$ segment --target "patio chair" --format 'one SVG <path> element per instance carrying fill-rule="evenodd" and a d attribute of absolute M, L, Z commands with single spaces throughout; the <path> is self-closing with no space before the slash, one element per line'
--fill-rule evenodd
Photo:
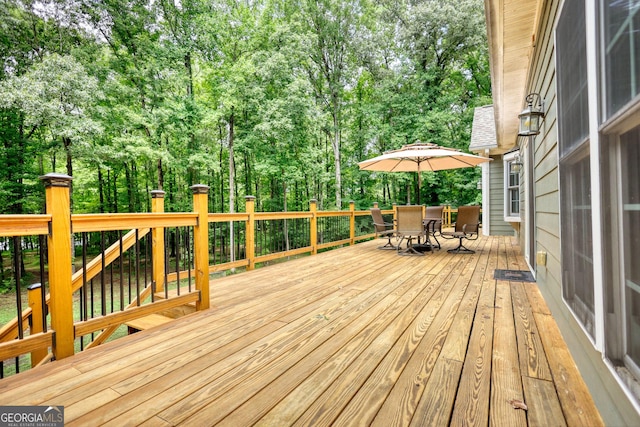
<path fill-rule="evenodd" d="M 414 244 L 414 239 L 418 239 L 418 244 L 420 237 L 425 236 L 427 245 L 431 248 L 429 237 L 423 225 L 423 219 L 422 206 L 418 205 L 411 205 L 407 206 L 397 206 L 396 215 L 396 229 L 400 242 L 398 245 L 398 254 L 403 255 L 424 255 L 424 252 L 418 251 Z M 405 249 L 401 250 L 401 244 L 404 239 L 408 241 Z"/>
<path fill-rule="evenodd" d="M 438 249 L 441 249 L 441 246 L 436 236 L 442 233 L 442 217 L 444 206 L 426 206 L 426 212 L 425 217 L 423 221 L 425 227 L 430 236 L 434 239 Z"/>
<path fill-rule="evenodd" d="M 394 250 L 398 248 L 392 244 L 391 239 L 397 236 L 394 227 L 394 223 L 385 222 L 382 215 L 380 208 L 372 208 L 370 210 L 373 221 L 376 237 L 386 237 L 388 240 L 386 244 L 382 246 L 378 247 L 378 249 L 387 250 Z"/>
<path fill-rule="evenodd" d="M 463 245 L 463 239 L 470 240 L 477 240 L 479 236 L 480 206 L 460 206 L 458 209 L 457 219 L 454 225 L 454 231 L 445 231 L 440 233 L 443 238 L 451 239 L 458 238 L 459 240 L 459 244 L 456 248 L 448 250 L 449 253 L 474 253 L 476 252 L 467 248 Z"/>

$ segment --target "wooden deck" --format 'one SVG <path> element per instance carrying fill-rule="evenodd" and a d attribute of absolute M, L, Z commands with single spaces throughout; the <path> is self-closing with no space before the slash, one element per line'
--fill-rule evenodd
<path fill-rule="evenodd" d="M 164 426 L 253 425 L 435 425 L 554 425 L 587 426 L 603 424 L 536 284 L 493 280 L 494 269 L 527 269 L 512 237 L 481 238 L 470 246 L 478 251 L 474 255 L 446 253 L 455 241 L 445 241 L 442 250 L 419 257 L 405 257 L 375 249 L 382 241 L 368 242 L 211 281 L 212 308 L 130 336 L 40 368 L 0 381 L 0 405 L 64 405 L 66 426 L 129 425 Z M 528 410 L 517 408 L 522 401 Z"/>

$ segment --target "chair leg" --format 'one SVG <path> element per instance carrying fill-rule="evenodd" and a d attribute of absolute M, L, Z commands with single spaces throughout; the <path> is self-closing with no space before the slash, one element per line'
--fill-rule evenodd
<path fill-rule="evenodd" d="M 450 253 L 467 253 L 471 254 L 475 253 L 475 251 L 467 248 L 462 244 L 462 241 L 464 237 L 459 237 L 459 244 L 456 248 L 447 250 Z"/>
<path fill-rule="evenodd" d="M 389 235 L 388 237 L 388 241 L 385 245 L 381 246 L 380 246 L 376 249 L 387 250 L 395 250 L 398 248 L 392 244 L 391 240 L 392 236 Z"/>
<path fill-rule="evenodd" d="M 398 246 L 398 254 L 401 255 L 411 255 L 424 256 L 424 253 L 421 252 L 417 250 L 413 247 L 413 237 L 408 237 L 407 240 L 407 247 L 403 250 L 401 251 L 399 250 L 400 246 Z"/>
<path fill-rule="evenodd" d="M 441 249 L 441 246 L 435 235 L 436 234 L 431 234 L 431 235 L 435 241 L 438 249 Z M 433 245 L 432 246 L 433 248 Z"/>

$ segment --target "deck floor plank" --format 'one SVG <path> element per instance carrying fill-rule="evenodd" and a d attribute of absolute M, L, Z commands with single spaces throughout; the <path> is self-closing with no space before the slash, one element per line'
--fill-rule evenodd
<path fill-rule="evenodd" d="M 526 263 L 512 237 L 483 237 L 468 244 L 477 254 L 450 254 L 445 251 L 457 245 L 457 240 L 443 242 L 442 249 L 421 257 L 399 257 L 395 251 L 378 251 L 379 242 L 372 241 L 221 278 L 211 280 L 211 310 L 195 313 L 64 359 L 0 381 L 0 404 L 64 404 L 66 426 L 133 425 L 158 426 L 180 425 L 277 426 L 296 425 L 460 425 L 521 426 L 547 422 L 558 417 L 567 426 L 602 425 L 601 419 L 536 284 L 494 280 L 495 268 L 526 269 Z M 529 404 L 529 412 L 511 407 L 515 399 Z"/>
<path fill-rule="evenodd" d="M 525 401 L 520 372 L 516 338 L 516 334 L 511 301 L 511 289 L 508 281 L 497 281 L 496 288 L 496 302 L 494 322 L 495 323 L 492 358 L 492 369 L 490 407 L 490 426 L 501 427 L 518 427 L 527 425 L 526 411 L 513 409 L 512 401 Z"/>
<path fill-rule="evenodd" d="M 530 425 L 535 426 L 563 427 L 567 426 L 553 382 L 525 376 L 523 382 L 525 397 L 527 404 L 527 414 Z"/>
<path fill-rule="evenodd" d="M 545 380 L 551 380 L 551 374 L 538 329 L 527 297 L 523 287 L 522 282 L 516 282 L 510 281 L 514 315 L 516 327 L 517 345 L 522 375 Z"/>

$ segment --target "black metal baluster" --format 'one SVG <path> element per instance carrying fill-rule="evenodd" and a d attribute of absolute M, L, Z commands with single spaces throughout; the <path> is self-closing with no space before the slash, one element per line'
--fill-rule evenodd
<path fill-rule="evenodd" d="M 127 282 L 128 280 L 128 304 L 131 304 L 132 300 L 132 277 L 133 265 L 132 267 L 133 262 L 132 262 L 134 255 L 133 253 L 135 249 L 131 250 L 127 250 L 128 265 L 127 270 L 128 268 Z"/>
<path fill-rule="evenodd" d="M 141 306 L 140 295 L 140 252 L 139 235 L 139 231 L 137 228 L 135 231 L 135 256 L 136 264 L 135 262 L 136 285 L 136 296 L 137 306 Z"/>
<path fill-rule="evenodd" d="M 180 228 L 176 226 L 175 231 L 175 259 L 177 278 L 177 295 L 180 295 Z"/>
<path fill-rule="evenodd" d="M 114 263 L 112 261 L 109 265 L 110 288 L 110 300 L 111 308 L 110 312 L 112 313 L 114 312 L 115 304 L 114 297 L 115 299 L 114 290 L 114 275 L 113 271 L 114 267 Z M 108 247 L 110 247 L 112 243 L 109 243 Z M 109 233 L 109 236 L 112 236 L 112 233 Z M 110 238 L 108 242 L 111 242 Z"/>
<path fill-rule="evenodd" d="M 190 235 L 193 230 L 187 227 L 186 232 L 186 239 L 187 255 L 188 277 L 188 291 L 192 293 L 192 276 L 191 272 L 194 267 L 192 264 L 192 254 L 193 256 Z"/>
<path fill-rule="evenodd" d="M 100 281 L 101 301 L 100 300 L 101 306 L 101 312 L 102 316 L 106 315 L 106 297 L 105 274 L 105 270 L 106 266 L 105 261 L 105 244 L 104 231 L 100 231 L 100 236 L 101 263 Z"/>
<path fill-rule="evenodd" d="M 39 235 L 40 257 L 39 264 L 40 272 L 41 294 L 40 292 L 42 311 L 42 320 L 43 332 L 47 332 L 48 328 L 47 321 L 48 307 L 46 303 L 46 291 L 45 268 L 45 256 L 47 256 L 46 244 L 46 240 L 43 235 Z"/>
<path fill-rule="evenodd" d="M 22 312 L 21 289 L 20 290 L 21 280 L 21 250 L 20 243 L 21 245 L 20 237 L 15 236 L 13 239 L 13 249 L 14 255 L 13 259 L 14 277 L 16 293 L 16 300 L 18 327 L 18 336 L 20 340 L 24 338 L 23 334 L 24 326 L 23 328 Z"/>
<path fill-rule="evenodd" d="M 149 280 L 148 267 L 149 261 L 148 263 L 149 255 L 149 246 L 148 241 L 151 237 L 152 233 L 150 231 L 147 235 L 147 239 L 142 242 L 144 246 L 144 258 L 143 265 L 144 279 L 143 283 L 145 288 L 147 287 L 150 281 Z M 152 295 L 152 299 L 153 301 L 153 297 Z"/>
<path fill-rule="evenodd" d="M 81 234 L 82 266 L 82 277 L 83 279 L 82 286 L 80 289 L 80 318 L 85 321 L 88 319 L 87 306 L 88 306 L 87 271 L 87 233 L 85 232 Z M 84 336 L 80 338 L 80 344 L 81 350 L 84 350 Z"/>
<path fill-rule="evenodd" d="M 13 237 L 14 255 L 14 275 L 16 287 L 16 297 L 18 317 L 17 315 L 18 323 L 18 339 L 22 340 L 24 337 L 24 329 L 22 316 L 21 285 L 22 274 L 21 263 L 21 238 L 16 236 L 17 237 Z M 15 356 L 15 367 L 16 373 L 20 373 L 20 365 L 19 356 Z"/>
<path fill-rule="evenodd" d="M 148 243 L 150 255 L 148 259 L 150 260 L 150 269 L 151 273 L 150 274 L 151 278 L 150 283 L 151 281 L 151 301 L 155 303 L 155 296 L 157 285 L 153 273 L 154 269 L 153 244 L 153 239 L 151 231 L 148 235 Z"/>
<path fill-rule="evenodd" d="M 168 292 L 169 294 L 168 283 L 169 261 L 169 254 L 168 247 L 170 244 L 170 240 L 168 240 L 168 230 L 166 227 L 164 230 L 164 235 L 165 247 L 163 248 L 164 254 L 165 265 L 164 266 L 164 282 L 165 298 L 168 299 Z"/>
<path fill-rule="evenodd" d="M 121 229 L 118 233 L 119 239 L 119 271 L 120 293 L 120 311 L 124 310 L 124 285 L 123 280 L 124 282 L 123 249 L 123 245 L 122 232 Z"/>

